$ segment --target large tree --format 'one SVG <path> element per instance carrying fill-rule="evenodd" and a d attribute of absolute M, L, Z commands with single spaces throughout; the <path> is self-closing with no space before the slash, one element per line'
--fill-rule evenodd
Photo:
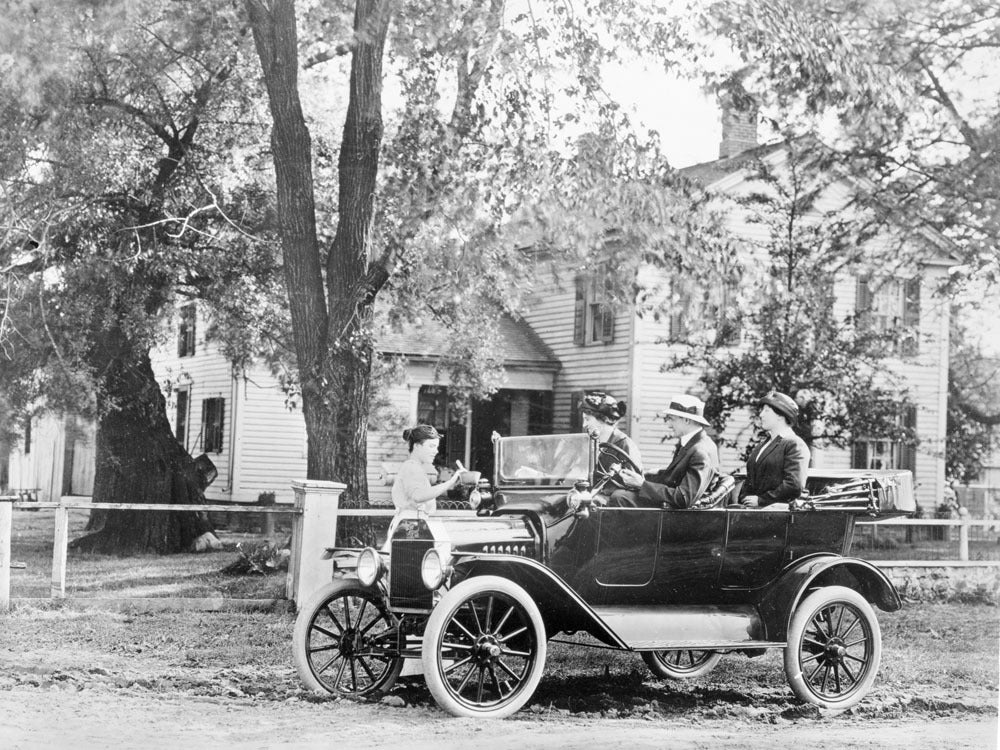
<path fill-rule="evenodd" d="M 255 264 L 256 245 L 235 228 L 237 221 L 258 216 L 261 204 L 250 190 L 232 187 L 230 163 L 241 155 L 236 146 L 255 136 L 253 110 L 239 86 L 239 49 L 247 36 L 236 13 L 212 3 L 190 4 L 179 14 L 173 2 L 62 3 L 43 12 L 29 3 L 14 3 L 4 20 L 4 47 L 12 52 L 0 79 L 5 118 L 2 153 L 3 203 L 6 230 L 2 250 L 8 301 L 2 366 L 5 392 L 20 406 L 91 413 L 97 421 L 95 502 L 192 503 L 204 499 L 193 459 L 174 438 L 148 354 L 161 335 L 161 321 L 179 300 L 203 296 L 235 282 Z M 75 542 L 78 547 L 106 552 L 179 551 L 212 537 L 206 514 L 123 512 L 109 513 L 101 530 Z"/>
<path fill-rule="evenodd" d="M 661 64 L 682 48 L 677 27 L 655 3 L 557 5 L 513 10 L 500 0 L 390 3 L 380 0 L 357 0 L 349 24 L 332 15 L 327 39 L 299 38 L 295 2 L 245 0 L 270 101 L 280 236 L 308 437 L 308 477 L 345 481 L 348 503 L 366 503 L 366 435 L 375 349 L 373 338 L 376 300 L 386 300 L 390 319 L 440 318 L 456 332 L 448 356 L 474 389 L 490 387 L 482 372 L 468 372 L 468 363 L 497 362 L 489 341 L 489 320 L 503 310 L 516 312 L 538 257 L 523 248 L 543 245 L 577 268 L 618 255 L 631 257 L 620 269 L 619 289 L 633 293 L 636 253 L 659 259 L 679 256 L 695 221 L 684 210 L 692 205 L 651 139 L 636 133 L 628 118 L 601 87 L 602 68 L 619 50 L 658 51 Z M 302 106 L 300 61 L 336 60 L 338 53 L 349 57 L 345 120 L 340 135 L 311 137 L 323 125 Z M 318 203 L 314 185 L 327 183 L 334 174 L 338 188 L 336 210 Z M 383 80 L 391 76 L 399 91 L 389 104 L 383 99 Z M 303 3 L 300 16 L 313 19 L 316 8 Z"/>

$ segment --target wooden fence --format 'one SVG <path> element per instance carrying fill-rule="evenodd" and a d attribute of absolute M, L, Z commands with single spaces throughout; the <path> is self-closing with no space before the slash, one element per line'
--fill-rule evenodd
<path fill-rule="evenodd" d="M 65 497 L 58 503 L 26 502 L 17 496 L 0 496 L 0 612 L 9 609 L 13 508 L 55 509 L 50 597 L 54 599 L 65 599 L 68 529 L 68 512 L 73 509 L 104 509 L 111 510 L 219 512 L 287 515 L 292 517 L 292 546 L 286 589 L 287 598 L 299 604 L 329 578 L 329 569 L 320 560 L 323 548 L 335 545 L 337 520 L 344 517 L 387 518 L 394 514 L 393 509 L 339 509 L 339 495 L 344 487 L 333 482 L 295 482 L 296 502 L 293 506 L 271 505 L 251 505 L 95 503 L 73 497 Z M 859 521 L 859 528 L 870 527 L 874 539 L 883 529 L 902 526 L 958 528 L 958 565 L 969 564 L 970 530 L 976 528 L 995 529 L 1000 520 L 972 520 L 966 517 L 958 519 L 893 519 L 875 522 Z M 924 565 L 932 564 L 946 566 L 954 563 L 948 560 L 876 562 L 883 566 L 903 566 L 913 563 Z M 469 511 L 451 511 L 439 515 L 465 515 Z"/>

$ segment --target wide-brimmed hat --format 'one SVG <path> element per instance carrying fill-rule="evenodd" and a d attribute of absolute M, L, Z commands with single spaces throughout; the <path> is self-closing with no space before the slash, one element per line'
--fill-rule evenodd
<path fill-rule="evenodd" d="M 776 391 L 771 391 L 762 398 L 760 402 L 760 406 L 766 405 L 771 407 L 775 412 L 784 417 L 792 425 L 797 424 L 799 413 L 799 408 L 796 402 L 789 396 L 783 393 Z"/>
<path fill-rule="evenodd" d="M 705 405 L 702 400 L 694 396 L 686 394 L 680 394 L 672 397 L 669 405 L 665 413 L 668 416 L 675 416 L 685 418 L 705 426 L 709 426 L 709 422 L 704 418 L 704 409 Z"/>
<path fill-rule="evenodd" d="M 581 410 L 592 413 L 612 424 L 622 418 L 626 411 L 626 402 L 617 400 L 611 395 L 601 391 L 589 391 L 584 396 L 580 404 Z"/>

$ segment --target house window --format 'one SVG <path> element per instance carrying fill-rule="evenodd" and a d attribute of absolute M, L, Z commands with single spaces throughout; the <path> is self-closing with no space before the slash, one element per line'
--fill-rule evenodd
<path fill-rule="evenodd" d="M 855 440 L 852 450 L 852 468 L 867 470 L 905 469 L 915 472 L 916 467 L 916 447 L 913 441 L 907 441 L 888 439 L 870 438 Z M 916 407 L 910 406 L 899 417 L 899 424 L 914 434 L 916 429 Z"/>
<path fill-rule="evenodd" d="M 223 449 L 224 398 L 211 398 L 203 400 L 202 418 L 203 440 L 202 450 L 206 453 L 212 452 L 221 453 Z"/>
<path fill-rule="evenodd" d="M 891 342 L 892 353 L 898 356 L 915 356 L 919 349 L 918 333 L 920 310 L 920 279 L 890 279 L 879 282 L 860 277 L 857 281 L 856 308 L 859 322 L 867 331 L 888 336 Z"/>
<path fill-rule="evenodd" d="M 180 444 L 186 448 L 186 439 L 189 409 L 189 390 L 185 388 L 177 391 L 175 431 L 176 438 Z"/>
<path fill-rule="evenodd" d="M 679 280 L 671 284 L 671 307 L 668 338 L 673 342 L 688 342 L 696 333 L 705 332 L 715 346 L 734 346 L 739 344 L 741 336 L 740 318 L 737 303 L 737 290 L 735 284 L 720 281 L 707 287 L 700 287 L 696 284 Z"/>
<path fill-rule="evenodd" d="M 190 304 L 181 308 L 180 313 L 180 319 L 178 345 L 178 357 L 194 356 L 195 350 L 196 318 L 196 309 L 194 304 Z"/>
<path fill-rule="evenodd" d="M 604 343 L 612 343 L 614 339 L 614 309 L 612 304 L 611 279 L 605 272 L 591 277 L 577 277 L 576 284 L 574 315 L 574 344 L 581 345 Z"/>
<path fill-rule="evenodd" d="M 443 433 L 447 429 L 448 418 L 447 387 L 425 385 L 420 387 L 418 395 L 417 418 L 418 424 L 426 424 L 434 426 L 438 431 Z"/>

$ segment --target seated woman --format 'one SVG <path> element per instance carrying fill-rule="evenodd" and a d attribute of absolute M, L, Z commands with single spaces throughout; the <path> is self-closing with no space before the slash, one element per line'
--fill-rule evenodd
<path fill-rule="evenodd" d="M 620 449 L 630 457 L 641 470 L 642 462 L 638 447 L 630 437 L 617 428 L 617 423 L 626 413 L 626 402 L 617 400 L 609 394 L 598 391 L 592 391 L 585 394 L 581 406 L 583 430 L 600 443 L 607 443 Z M 596 474 L 600 476 L 607 474 L 616 462 L 613 457 L 607 454 L 600 454 L 597 461 Z M 606 486 L 606 495 L 615 488 Z"/>
<path fill-rule="evenodd" d="M 761 400 L 759 416 L 761 427 L 769 433 L 769 439 L 751 452 L 746 463 L 747 477 L 739 493 L 739 503 L 746 507 L 764 507 L 787 503 L 799 497 L 805 489 L 807 470 L 810 458 L 809 448 L 793 429 L 798 420 L 798 406 L 792 398 L 783 393 L 772 391 Z"/>

